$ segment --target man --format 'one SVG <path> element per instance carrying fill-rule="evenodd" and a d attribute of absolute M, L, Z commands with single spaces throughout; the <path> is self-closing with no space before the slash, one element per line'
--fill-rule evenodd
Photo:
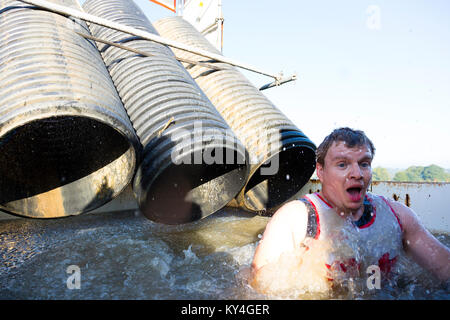
<path fill-rule="evenodd" d="M 402 251 L 407 253 L 420 265 L 431 272 L 440 280 L 447 282 L 450 278 L 450 250 L 425 229 L 414 212 L 408 207 L 395 201 L 366 192 L 371 182 L 372 174 L 371 163 L 376 149 L 362 131 L 356 131 L 349 128 L 341 128 L 333 131 L 318 148 L 316 154 L 316 171 L 322 185 L 322 190 L 318 193 L 306 195 L 304 198 L 286 203 L 272 217 L 256 250 L 252 265 L 253 283 L 258 288 L 264 280 L 264 272 L 271 268 L 275 273 L 285 268 L 286 263 L 277 266 L 284 256 L 303 250 L 297 262 L 298 267 L 312 257 L 310 247 L 322 249 L 321 261 L 326 272 L 319 275 L 332 283 L 351 277 L 367 277 L 366 269 L 371 266 L 376 266 L 383 277 L 388 277 Z"/>

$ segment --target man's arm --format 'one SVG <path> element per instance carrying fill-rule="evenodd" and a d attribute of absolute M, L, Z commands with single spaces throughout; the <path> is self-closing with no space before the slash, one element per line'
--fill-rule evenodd
<path fill-rule="evenodd" d="M 422 224 L 413 210 L 401 203 L 389 199 L 389 201 L 392 207 L 397 214 L 400 221 L 403 227 L 403 244 L 406 252 L 411 255 L 414 260 L 420 265 L 432 273 L 441 280 L 444 281 L 450 280 L 450 249 L 445 246 L 434 237 Z"/>
<path fill-rule="evenodd" d="M 300 201 L 291 201 L 284 205 L 276 211 L 267 225 L 262 238 L 260 241 L 255 253 L 252 265 L 252 271 L 255 277 L 259 270 L 268 263 L 272 263 L 277 261 L 281 254 L 292 251 L 300 245 L 304 239 L 306 234 L 308 216 L 306 206 Z"/>

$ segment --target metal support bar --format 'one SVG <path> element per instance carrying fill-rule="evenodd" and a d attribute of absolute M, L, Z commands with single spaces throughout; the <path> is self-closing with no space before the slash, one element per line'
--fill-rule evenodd
<path fill-rule="evenodd" d="M 297 74 L 296 76 L 295 74 L 290 77 L 280 77 L 276 80 L 259 88 L 260 91 L 274 87 L 289 82 L 297 80 Z"/>
<path fill-rule="evenodd" d="M 204 35 L 205 34 L 209 33 L 217 29 L 218 27 L 218 23 L 219 19 L 216 19 L 216 21 L 205 28 L 200 32 L 200 33 Z"/>
<path fill-rule="evenodd" d="M 162 44 L 175 48 L 189 52 L 237 67 L 274 78 L 276 80 L 280 79 L 277 75 L 271 74 L 249 65 L 242 63 L 230 58 L 227 58 L 219 54 L 212 53 L 207 51 L 189 46 L 179 42 L 163 38 L 155 34 L 134 28 L 102 18 L 71 8 L 43 0 L 23 0 L 21 1 L 30 4 L 58 13 L 76 18 L 106 27 L 120 31 Z"/>
<path fill-rule="evenodd" d="M 129 47 L 118 44 L 117 43 L 105 40 L 85 34 L 80 32 L 75 32 L 79 35 L 87 39 L 106 44 L 112 46 L 135 53 L 142 56 L 151 57 L 155 55 L 146 52 Z M 175 59 L 179 61 L 200 66 L 209 68 L 215 70 L 222 70 L 224 69 L 209 63 L 205 63 L 188 59 L 180 58 L 175 56 Z"/>

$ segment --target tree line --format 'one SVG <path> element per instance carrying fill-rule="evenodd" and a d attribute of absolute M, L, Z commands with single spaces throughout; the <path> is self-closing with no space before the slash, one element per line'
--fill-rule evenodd
<path fill-rule="evenodd" d="M 436 165 L 431 165 L 429 166 L 412 166 L 404 170 L 398 171 L 394 173 L 390 172 L 387 168 L 377 167 L 372 170 L 373 176 L 373 181 L 377 181 L 420 182 L 450 182 L 450 171 Z"/>

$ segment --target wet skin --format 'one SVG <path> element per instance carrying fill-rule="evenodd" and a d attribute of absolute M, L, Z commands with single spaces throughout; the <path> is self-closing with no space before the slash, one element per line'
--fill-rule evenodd
<path fill-rule="evenodd" d="M 321 181 L 322 189 L 320 194 L 333 208 L 339 214 L 354 220 L 359 220 L 363 213 L 363 203 L 366 192 L 371 182 L 372 174 L 371 164 L 373 155 L 366 146 L 357 146 L 349 149 L 344 142 L 334 142 L 328 150 L 324 160 L 324 164 L 316 163 L 317 175 Z M 252 276 L 256 284 L 266 266 L 277 262 L 282 253 L 293 253 L 296 248 L 300 248 L 306 236 L 308 216 L 306 208 L 301 201 L 294 200 L 283 205 L 272 217 L 267 225 L 262 238 L 256 249 L 252 265 Z M 401 203 L 388 199 L 389 204 L 398 217 L 402 230 L 403 249 L 420 265 L 432 273 L 439 279 L 443 281 L 450 281 L 450 249 L 438 241 L 422 224 L 413 210 Z"/>
<path fill-rule="evenodd" d="M 323 166 L 317 162 L 317 175 L 322 183 L 321 195 L 340 214 L 344 216 L 349 216 L 354 220 L 358 220 L 361 216 L 363 212 L 363 202 L 367 189 L 370 184 L 372 176 L 372 171 L 371 164 L 373 155 L 366 146 L 356 146 L 352 148 L 348 148 L 344 142 L 333 142 L 325 157 Z"/>

